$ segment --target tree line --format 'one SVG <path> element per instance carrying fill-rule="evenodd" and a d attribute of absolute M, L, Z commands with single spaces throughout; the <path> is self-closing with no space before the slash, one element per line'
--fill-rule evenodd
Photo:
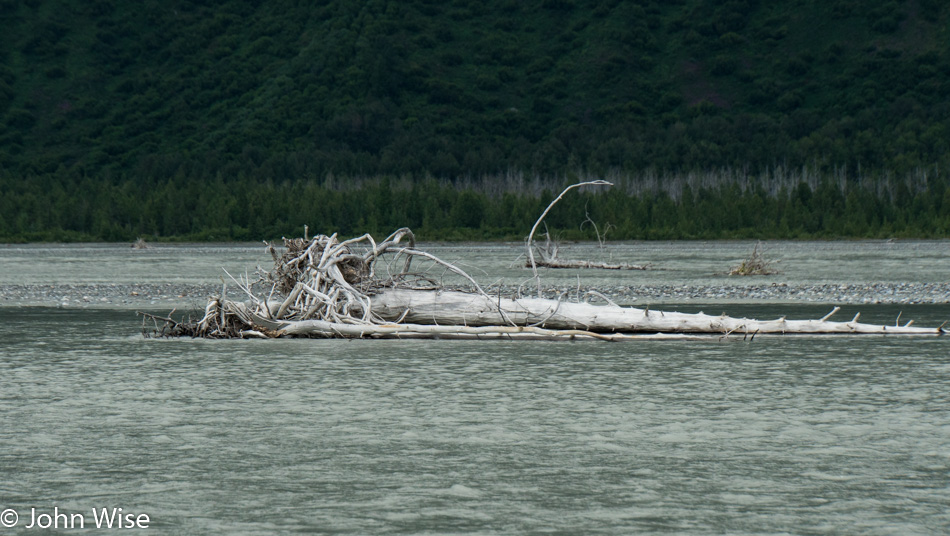
<path fill-rule="evenodd" d="M 0 241 L 130 241 L 142 236 L 148 240 L 252 241 L 302 235 L 304 224 L 315 232 L 353 235 L 365 232 L 384 234 L 407 225 L 423 240 L 522 239 L 545 207 L 574 176 L 501 191 L 494 188 L 498 181 L 457 184 L 432 178 L 380 177 L 358 180 L 343 180 L 263 182 L 245 177 L 199 182 L 180 176 L 150 184 L 127 179 L 108 182 L 86 178 L 65 181 L 56 175 L 36 176 L 24 181 L 8 174 L 0 177 Z M 730 174 L 713 175 L 714 180 L 662 179 L 646 185 L 642 178 L 620 178 L 614 188 L 583 191 L 566 196 L 545 220 L 552 232 L 565 239 L 595 239 L 592 225 L 581 225 L 588 219 L 610 229 L 607 239 L 841 238 L 942 237 L 950 236 L 950 191 L 946 178 L 936 171 L 915 179 L 856 180 L 839 177 L 789 177 L 766 188 L 764 180 L 740 182 Z"/>

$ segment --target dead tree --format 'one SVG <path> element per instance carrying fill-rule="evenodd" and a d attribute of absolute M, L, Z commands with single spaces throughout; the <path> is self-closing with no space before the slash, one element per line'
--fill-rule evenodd
<path fill-rule="evenodd" d="M 526 240 L 527 257 L 526 266 L 532 269 L 533 276 L 538 286 L 538 295 L 541 296 L 541 287 L 540 278 L 537 267 L 554 268 L 590 268 L 614 270 L 644 270 L 649 269 L 649 265 L 639 265 L 624 263 L 609 263 L 596 261 L 572 260 L 566 260 L 558 258 L 558 244 L 552 243 L 549 231 L 545 233 L 546 241 L 544 248 L 538 248 L 538 259 L 535 258 L 534 249 L 534 236 L 539 226 L 555 204 L 559 201 L 572 189 L 584 186 L 612 186 L 612 183 L 601 180 L 596 180 L 571 185 L 564 189 L 559 196 L 552 201 L 542 213 L 532 228 Z M 594 227 L 599 243 L 603 249 L 604 243 L 595 223 L 587 215 L 587 219 Z"/>

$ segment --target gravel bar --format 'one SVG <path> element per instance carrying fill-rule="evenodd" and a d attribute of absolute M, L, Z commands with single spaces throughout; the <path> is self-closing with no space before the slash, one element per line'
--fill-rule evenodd
<path fill-rule="evenodd" d="M 950 304 L 950 283 L 804 284 L 800 285 L 779 283 L 759 285 L 639 285 L 592 287 L 580 285 L 581 297 L 589 290 L 595 290 L 621 305 L 672 303 L 748 303 L 762 302 L 860 304 Z M 95 284 L 40 284 L 0 285 L 0 306 L 8 307 L 25 306 L 40 306 L 90 308 L 114 308 L 203 309 L 209 297 L 221 293 L 221 285 L 168 283 L 160 284 Z M 570 287 L 549 287 L 544 290 L 545 297 L 555 298 L 561 296 L 572 300 L 577 298 L 578 286 Z M 512 296 L 518 291 L 516 286 L 501 285 L 485 289 L 491 294 L 499 293 L 503 296 Z M 237 298 L 241 290 L 231 287 L 228 292 L 232 299 Z M 530 295 L 531 288 L 521 288 L 524 295 Z M 603 302 L 599 298 L 591 297 L 592 303 Z"/>

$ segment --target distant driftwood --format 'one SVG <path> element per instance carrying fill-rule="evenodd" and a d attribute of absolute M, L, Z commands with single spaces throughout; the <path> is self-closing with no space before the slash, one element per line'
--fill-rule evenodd
<path fill-rule="evenodd" d="M 549 204 L 535 223 L 526 239 L 527 259 L 524 267 L 533 269 L 533 275 L 538 283 L 540 292 L 540 279 L 536 268 L 541 267 L 559 269 L 596 269 L 619 270 L 649 270 L 650 264 L 641 265 L 622 263 L 609 263 L 597 261 L 559 259 L 559 246 L 550 239 L 550 233 L 545 233 L 546 239 L 544 247 L 537 247 L 537 258 L 535 253 L 534 235 L 546 216 L 554 206 L 571 189 L 584 186 L 611 186 L 612 183 L 601 180 L 596 180 L 572 185 L 563 190 L 560 195 Z M 587 221 L 593 225 L 599 241 L 603 247 L 603 237 L 588 215 Z"/>
<path fill-rule="evenodd" d="M 730 270 L 729 275 L 749 276 L 758 275 L 772 275 L 780 273 L 773 266 L 774 262 L 765 258 L 760 249 L 761 243 L 757 243 L 749 257 Z"/>
<path fill-rule="evenodd" d="M 657 311 L 616 305 L 594 290 L 569 302 L 566 292 L 556 299 L 543 299 L 535 259 L 529 259 L 538 283 L 538 297 L 504 296 L 487 293 L 475 279 L 458 267 L 416 247 L 413 231 L 402 227 L 380 242 L 368 234 L 341 241 L 336 234 L 284 240 L 282 251 L 268 244 L 275 268 L 252 282 L 249 277 L 231 278 L 245 298 L 241 302 L 227 298 L 227 284 L 219 296 L 210 298 L 200 319 L 188 322 L 142 312 L 146 320 L 152 319 L 156 335 L 219 338 L 325 337 L 329 338 L 567 340 L 601 340 L 612 341 L 719 336 L 753 337 L 757 334 L 878 334 L 933 335 L 943 333 L 943 326 L 936 328 L 913 327 L 912 323 L 890 326 L 859 323 L 857 315 L 849 322 L 829 321 L 838 308 L 818 320 L 764 320 Z M 452 274 L 464 283 L 465 290 L 449 289 L 438 274 Z M 265 294 L 252 291 L 256 283 L 270 288 Z M 590 299 L 601 299 L 606 305 L 591 305 Z M 528 239 L 529 249 L 537 223 Z"/>

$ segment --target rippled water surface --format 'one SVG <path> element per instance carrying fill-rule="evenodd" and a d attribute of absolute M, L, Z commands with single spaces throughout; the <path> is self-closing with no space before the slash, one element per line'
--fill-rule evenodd
<path fill-rule="evenodd" d="M 254 341 L 157 340 L 140 337 L 140 320 L 129 310 L 0 307 L 0 508 L 18 511 L 23 534 L 31 511 L 83 513 L 90 528 L 90 508 L 114 507 L 151 516 L 150 532 L 177 534 L 384 533 L 725 534 L 947 534 L 950 528 L 950 338 L 802 337 L 622 343 L 546 343 L 286 340 Z M 938 325 L 950 316 L 947 305 L 861 307 L 863 320 L 891 322 L 899 312 L 921 325 Z M 755 304 L 730 306 L 730 313 L 745 316 L 816 317 L 828 312 L 824 305 Z M 864 261 L 853 261 L 896 281 L 896 268 Z M 97 280 L 91 268 L 65 272 L 64 280 Z M 249 264 L 261 261 L 257 247 L 247 248 Z M 106 263 L 122 274 L 121 259 L 106 256 Z M 177 261 L 187 277 L 196 271 L 186 259 Z M 194 261 L 204 271 L 210 261 Z"/>

